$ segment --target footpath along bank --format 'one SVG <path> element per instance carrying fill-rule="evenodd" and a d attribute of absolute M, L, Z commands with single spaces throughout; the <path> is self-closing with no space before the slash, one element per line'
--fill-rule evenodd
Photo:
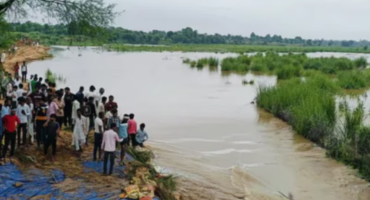
<path fill-rule="evenodd" d="M 153 155 L 150 150 L 135 150 L 129 147 L 125 165 L 121 166 L 116 164 L 112 176 L 102 176 L 103 161 L 92 161 L 93 145 L 87 146 L 82 153 L 76 153 L 73 147 L 71 146 L 72 134 L 70 130 L 66 129 L 61 131 L 61 135 L 57 142 L 57 156 L 55 162 L 51 162 L 44 156 L 42 151 L 37 150 L 36 145 L 16 149 L 14 163 L 1 163 L 0 170 L 0 200 L 5 199 L 118 199 L 135 199 L 146 200 L 155 199 L 176 200 L 180 199 L 180 195 L 176 191 L 176 182 L 174 177 L 161 175 L 153 166 L 151 162 Z M 16 62 L 30 61 L 44 59 L 50 57 L 48 53 L 49 48 L 42 46 L 29 46 L 19 45 L 18 51 L 7 59 L 2 69 L 14 75 L 13 67 Z M 92 145 L 93 136 L 89 142 Z"/>

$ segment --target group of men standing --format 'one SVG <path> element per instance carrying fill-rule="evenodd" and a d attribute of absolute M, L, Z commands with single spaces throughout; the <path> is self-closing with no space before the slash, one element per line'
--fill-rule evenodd
<path fill-rule="evenodd" d="M 114 100 L 114 96 L 105 97 L 103 87 L 97 93 L 92 85 L 86 93 L 82 86 L 76 94 L 71 93 L 70 88 L 56 89 L 56 85 L 48 80 L 31 74 L 31 78 L 28 82 L 28 91 L 23 89 L 23 84 L 27 84 L 27 81 L 20 81 L 18 75 L 13 79 L 9 78 L 8 89 L 4 106 L 0 106 L 3 130 L 0 137 L 0 142 L 5 135 L 5 144 L 3 148 L 2 154 L 4 161 L 10 144 L 10 159 L 14 154 L 17 139 L 18 148 L 26 148 L 34 143 L 34 138 L 36 135 L 37 147 L 39 150 L 43 144 L 44 154 L 48 155 L 48 148 L 52 146 L 52 152 L 51 161 L 55 159 L 57 145 L 57 139 L 63 126 L 72 128 L 72 141 L 71 145 L 75 146 L 76 151 L 82 152 L 82 148 L 88 144 L 89 133 L 94 131 L 94 160 L 101 160 L 101 151 L 104 151 L 104 173 L 107 174 L 107 168 L 108 160 L 110 160 L 110 166 L 108 174 L 112 173 L 114 163 L 116 147 L 116 142 L 119 142 L 121 146 L 121 156 L 120 163 L 123 162 L 127 145 L 138 146 L 143 147 L 143 143 L 148 139 L 148 135 L 144 129 L 146 124 L 141 124 L 139 130 L 133 114 L 125 114 L 121 119 L 117 112 L 118 105 Z"/>

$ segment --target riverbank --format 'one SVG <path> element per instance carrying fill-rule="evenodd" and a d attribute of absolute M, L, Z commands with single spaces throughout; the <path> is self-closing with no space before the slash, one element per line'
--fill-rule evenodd
<path fill-rule="evenodd" d="M 113 94 L 119 105 L 119 113 L 134 112 L 138 122 L 146 124 L 150 139 L 147 143 L 152 146 L 156 156 L 154 162 L 163 168 L 166 172 L 174 174 L 179 177 L 179 189 L 185 199 L 216 199 L 231 200 L 244 198 L 253 200 L 280 199 L 285 198 L 259 198 L 258 193 L 279 197 L 280 192 L 287 195 L 292 192 L 294 199 L 311 200 L 323 199 L 328 200 L 367 200 L 368 183 L 353 175 L 353 170 L 325 156 L 325 151 L 294 133 L 289 126 L 272 117 L 271 123 L 250 103 L 256 95 L 256 87 L 261 84 L 276 85 L 276 77 L 269 76 L 241 75 L 230 74 L 226 76 L 219 71 L 211 71 L 206 67 L 201 70 L 182 64 L 182 58 L 197 59 L 204 57 L 216 57 L 220 60 L 231 55 L 208 53 L 154 53 L 150 52 L 124 53 L 96 52 L 96 48 L 87 48 L 65 47 L 63 51 L 56 51 L 53 59 L 33 62 L 28 66 L 31 74 L 44 74 L 47 69 L 68 78 L 67 83 L 58 83 L 59 87 L 70 87 L 72 92 L 76 92 L 81 85 L 88 86 L 92 84 L 106 89 L 106 95 Z M 242 79 L 254 80 L 256 85 L 241 85 Z M 135 87 L 128 87 L 124 93 L 120 92 L 122 85 L 129 85 L 135 82 Z M 329 56 L 333 54 L 314 54 L 318 56 Z M 241 196 L 233 187 L 240 188 Z M 121 84 L 114 84 L 116 80 L 121 80 Z M 84 78 L 85 84 L 81 84 L 82 75 Z M 131 94 L 131 98 L 127 99 L 127 94 Z M 119 67 L 116 63 L 123 63 Z M 141 77 L 139 82 L 137 77 Z"/>
<path fill-rule="evenodd" d="M 12 74 L 14 74 L 14 68 L 13 70 L 14 65 L 18 62 L 20 66 L 25 60 L 27 63 L 31 61 L 47 59 L 52 57 L 53 56 L 47 52 L 51 49 L 49 47 L 40 45 L 41 46 L 32 46 L 24 45 L 20 43 L 18 43 L 18 50 L 14 53 L 16 54 L 12 55 L 7 54 L 7 57 L 4 66 L 3 66 L 6 71 Z"/>

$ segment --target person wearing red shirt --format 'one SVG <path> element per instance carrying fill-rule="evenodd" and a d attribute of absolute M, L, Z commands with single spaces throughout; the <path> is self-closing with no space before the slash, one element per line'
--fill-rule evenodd
<path fill-rule="evenodd" d="M 130 144 L 130 140 L 131 140 L 132 146 L 135 147 L 138 145 L 136 138 L 137 130 L 137 123 L 134 119 L 134 114 L 130 113 L 132 114 L 129 115 L 130 119 L 128 122 L 128 128 L 127 128 L 129 136 L 128 138 L 129 142 L 128 140 L 128 145 Z"/>
<path fill-rule="evenodd" d="M 16 109 L 13 109 L 10 114 L 11 115 L 5 115 L 2 120 L 3 124 L 3 128 L 5 133 L 5 144 L 3 148 L 3 152 L 4 162 L 5 162 L 6 155 L 9 144 L 9 142 L 11 146 L 10 155 L 10 159 L 12 162 L 12 157 L 14 154 L 16 138 L 16 131 L 17 127 L 20 123 L 20 121 L 18 117 L 16 115 Z"/>
<path fill-rule="evenodd" d="M 19 75 L 19 65 L 17 61 L 15 65 L 14 64 L 14 69 L 15 77 Z"/>
<path fill-rule="evenodd" d="M 111 94 L 111 96 L 109 96 L 109 100 L 105 105 L 105 111 L 107 112 L 113 110 L 113 109 L 117 109 L 118 107 L 118 106 L 116 102 L 114 102 L 114 98 Z"/>

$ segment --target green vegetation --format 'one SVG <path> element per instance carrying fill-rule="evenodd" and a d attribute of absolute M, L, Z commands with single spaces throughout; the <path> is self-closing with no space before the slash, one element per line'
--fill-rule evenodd
<path fill-rule="evenodd" d="M 144 176 L 147 181 L 154 181 L 156 186 L 155 191 L 156 195 L 162 199 L 171 200 L 175 200 L 174 195 L 175 190 L 176 192 L 177 185 L 176 178 L 172 175 L 162 176 L 155 168 L 151 163 L 151 161 L 154 156 L 152 152 L 148 150 L 140 151 L 131 147 L 127 147 L 127 151 L 134 159 L 134 161 L 126 163 L 127 170 L 127 174 L 129 178 L 133 183 L 137 178 L 138 172 L 148 172 L 148 174 Z"/>
<path fill-rule="evenodd" d="M 369 86 L 370 86 L 370 70 L 366 69 L 367 70 L 355 70 L 343 72 L 340 72 L 338 75 L 338 83 L 342 89 L 358 89 L 365 88 Z"/>
<path fill-rule="evenodd" d="M 49 25 L 51 24 L 41 24 L 29 22 L 23 23 L 10 23 L 12 31 L 25 33 L 36 32 L 43 34 L 58 36 L 65 35 L 82 35 L 89 36 L 95 32 L 100 32 L 99 37 L 104 37 L 107 43 L 130 44 L 153 44 L 157 45 L 182 44 L 222 44 L 239 46 L 237 45 L 254 45 L 267 46 L 267 45 L 285 48 L 284 46 L 291 46 L 292 48 L 307 47 L 315 47 L 317 51 L 324 50 L 328 48 L 334 49 L 338 47 L 351 48 L 357 51 L 361 51 L 366 52 L 370 43 L 364 40 L 358 41 L 345 41 L 323 40 L 318 40 L 304 39 L 298 36 L 294 38 L 284 38 L 279 35 L 269 35 L 263 36 L 251 33 L 249 37 L 237 35 L 226 35 L 199 33 L 198 31 L 188 27 L 178 31 L 163 31 L 155 30 L 148 32 L 128 30 L 120 27 L 111 27 L 107 28 L 102 31 L 86 29 L 90 27 L 84 20 L 78 23 L 75 22 L 79 20 L 72 20 L 63 24 Z M 44 1 L 51 2 L 46 0 L 34 0 L 37 1 Z M 109 17 L 106 19 L 111 19 L 111 13 Z M 85 28 L 81 31 L 81 27 Z M 265 49 L 268 51 L 273 49 Z M 305 51 L 297 51 L 301 53 Z M 91 8 L 86 10 L 92 10 Z"/>
<path fill-rule="evenodd" d="M 248 72 L 250 68 L 249 67 L 251 61 L 248 56 L 244 56 L 243 55 L 236 57 L 237 58 L 231 57 L 223 59 L 221 66 L 221 70 L 224 71 L 243 72 Z"/>
<path fill-rule="evenodd" d="M 324 145 L 325 136 L 332 133 L 336 122 L 335 103 L 335 98 L 334 96 L 338 89 L 334 82 L 322 76 L 308 77 L 305 82 L 298 78 L 294 78 L 286 81 L 276 86 L 268 88 L 266 87 L 261 87 L 258 92 L 257 101 L 258 106 L 280 118 L 292 125 L 292 126 L 298 133 L 315 142 L 321 145 Z"/>
<path fill-rule="evenodd" d="M 218 64 L 219 62 L 217 58 L 211 57 L 207 58 L 203 58 L 196 60 L 191 60 L 188 58 L 184 58 L 183 61 L 184 64 L 188 64 L 193 68 L 195 67 L 199 69 L 203 69 L 204 66 L 207 66 L 211 68 L 216 68 L 217 70 Z"/>
<path fill-rule="evenodd" d="M 50 69 L 47 69 L 46 73 L 45 74 L 46 79 L 47 79 L 52 83 L 57 83 L 57 81 L 62 82 L 66 82 L 66 79 L 62 76 L 52 72 Z"/>
<path fill-rule="evenodd" d="M 243 81 L 242 79 L 242 84 L 245 85 L 249 85 L 247 84 L 254 85 L 254 80 L 249 81 L 244 79 Z"/>
<path fill-rule="evenodd" d="M 344 122 L 341 125 L 337 135 L 333 135 L 329 138 L 327 146 L 328 151 L 327 154 L 332 157 L 356 168 L 365 179 L 370 180 L 370 127 L 364 124 L 365 116 L 365 112 L 363 104 L 359 103 L 357 107 L 353 110 L 349 109 L 348 104 L 345 103 L 344 109 L 342 111 L 342 117 L 344 118 Z"/>
<path fill-rule="evenodd" d="M 348 89 L 353 89 L 361 87 L 365 87 L 369 85 L 369 70 L 353 70 L 349 71 L 343 71 L 338 74 L 338 80 L 333 79 L 322 73 L 312 73 L 304 79 L 294 77 L 284 81 L 273 87 L 260 87 L 258 92 L 257 101 L 257 105 L 261 108 L 269 112 L 282 119 L 291 125 L 296 132 L 327 149 L 327 154 L 332 157 L 356 168 L 365 179 L 370 180 L 370 126 L 364 124 L 366 116 L 363 103 L 359 102 L 357 107 L 351 111 L 346 101 L 341 102 L 336 107 L 336 101 L 337 95 L 340 95 L 340 87 Z"/>
<path fill-rule="evenodd" d="M 225 53 L 229 52 L 238 53 L 268 52 L 270 51 L 274 52 L 289 53 L 293 53 L 326 52 L 337 52 L 360 53 L 370 53 L 370 49 L 364 49 L 360 47 L 351 47 L 329 46 L 308 46 L 286 45 L 272 45 L 274 44 L 266 45 L 253 45 L 217 44 L 178 44 L 156 45 L 130 45 L 111 43 L 104 46 L 108 49 L 116 51 L 124 51 L 137 52 L 141 51 L 160 52 L 166 51 L 171 52 L 179 51 L 184 52 L 206 52 Z"/>

